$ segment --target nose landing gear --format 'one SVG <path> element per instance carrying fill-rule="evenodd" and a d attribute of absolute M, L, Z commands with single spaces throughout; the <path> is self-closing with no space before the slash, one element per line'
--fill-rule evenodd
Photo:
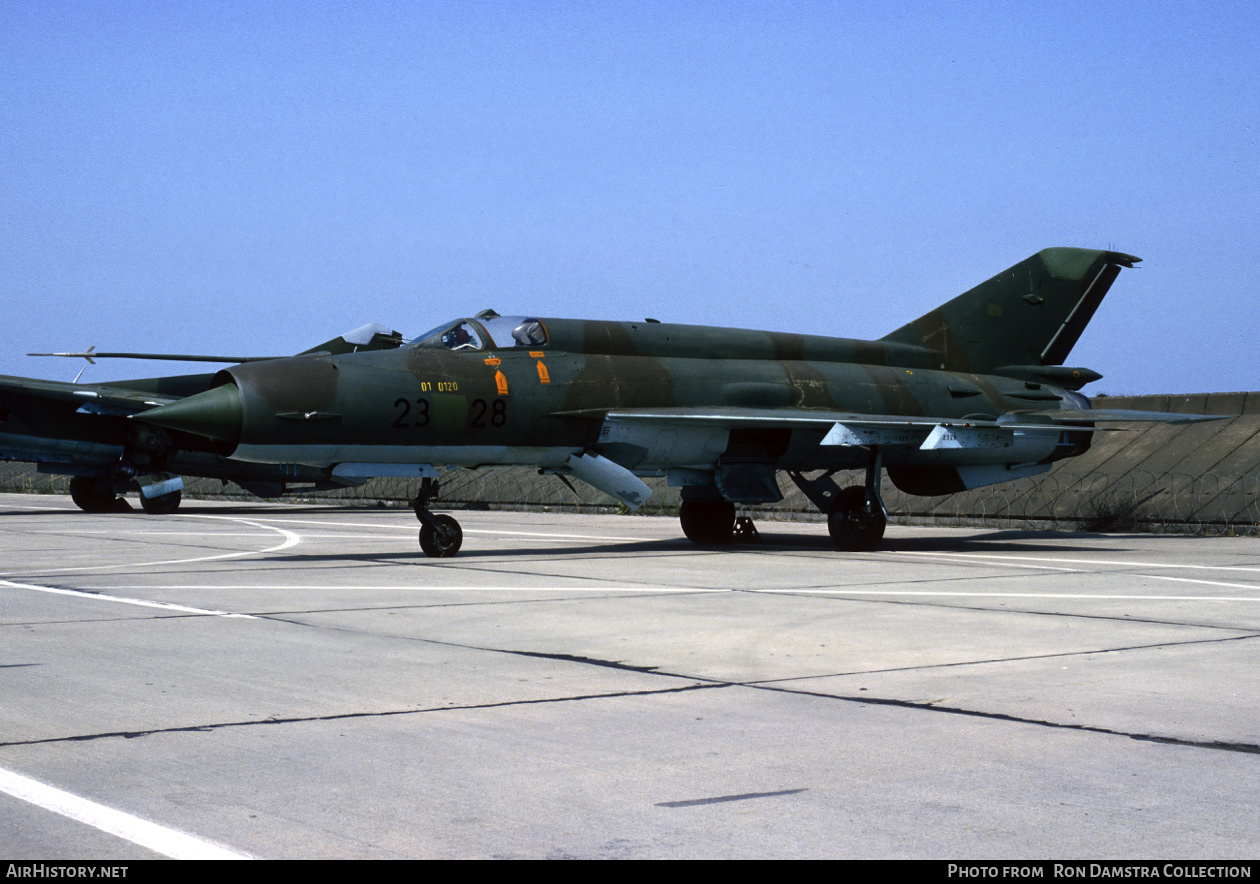
<path fill-rule="evenodd" d="M 439 483 L 437 479 L 423 478 L 413 506 L 417 518 L 421 523 L 419 538 L 420 547 L 427 556 L 437 558 L 454 557 L 462 546 L 462 529 L 457 520 L 448 515 L 431 513 L 428 508 L 428 503 L 438 497 Z"/>

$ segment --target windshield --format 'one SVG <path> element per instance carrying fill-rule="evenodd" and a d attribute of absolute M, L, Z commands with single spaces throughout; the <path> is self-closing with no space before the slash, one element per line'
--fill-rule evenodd
<path fill-rule="evenodd" d="M 431 347 L 441 346 L 451 350 L 481 350 L 484 345 L 485 332 L 474 320 L 461 320 L 453 323 L 447 323 L 436 327 L 412 340 L 412 344 Z"/>
<path fill-rule="evenodd" d="M 413 339 L 411 343 L 429 346 L 441 346 L 450 350 L 480 350 L 490 347 L 499 349 L 516 348 L 539 348 L 547 346 L 548 336 L 543 322 L 535 318 L 496 316 L 479 320 L 467 319 L 441 325 Z"/>

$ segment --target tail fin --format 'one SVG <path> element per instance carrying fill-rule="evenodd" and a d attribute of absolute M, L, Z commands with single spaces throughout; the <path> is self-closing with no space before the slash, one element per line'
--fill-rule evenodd
<path fill-rule="evenodd" d="M 881 339 L 885 341 L 929 349 L 945 370 L 986 373 L 1003 366 L 1062 365 L 1122 267 L 1131 267 L 1141 259 L 1117 252 L 1066 248 L 1045 249 Z"/>

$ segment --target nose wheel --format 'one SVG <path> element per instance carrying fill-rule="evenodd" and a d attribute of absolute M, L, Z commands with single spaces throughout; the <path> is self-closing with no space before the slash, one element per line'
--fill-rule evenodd
<path fill-rule="evenodd" d="M 426 556 L 438 558 L 452 557 L 457 554 L 462 544 L 462 529 L 457 520 L 447 515 L 430 515 L 430 522 L 423 524 L 419 532 L 419 543 Z"/>
<path fill-rule="evenodd" d="M 419 533 L 419 546 L 428 557 L 443 558 L 455 556 L 461 548 L 463 536 L 461 527 L 456 519 L 446 514 L 434 514 L 428 510 L 428 503 L 438 496 L 439 486 L 438 479 L 426 478 L 421 481 L 421 486 L 413 505 L 417 519 L 422 523 Z"/>

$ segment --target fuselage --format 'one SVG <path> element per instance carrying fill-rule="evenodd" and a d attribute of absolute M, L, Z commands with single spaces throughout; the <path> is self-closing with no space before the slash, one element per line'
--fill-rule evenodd
<path fill-rule="evenodd" d="M 416 463 L 473 466 L 508 464 L 559 466 L 575 453 L 591 449 L 636 472 L 712 468 L 717 462 L 757 462 L 783 469 L 843 468 L 862 464 L 862 451 L 820 444 L 827 428 L 800 422 L 814 413 L 990 420 L 1023 412 L 1089 408 L 1084 396 L 1063 388 L 1012 377 L 940 370 L 929 363 L 934 354 L 913 346 L 837 338 L 653 323 L 629 323 L 497 317 L 454 322 L 397 350 L 247 364 L 221 372 L 216 383 L 239 396 L 239 419 L 216 412 L 213 420 L 231 425 L 217 431 L 222 453 L 245 461 L 365 464 Z M 1038 462 L 1074 453 L 1086 441 L 1050 427 L 1044 432 L 1023 432 L 1020 451 L 920 451 L 915 447 L 889 448 L 887 465 Z M 689 419 L 646 426 L 617 416 L 655 409 L 748 416 L 747 426 Z M 541 331 L 524 344 L 510 337 L 506 324 L 534 323 Z"/>

